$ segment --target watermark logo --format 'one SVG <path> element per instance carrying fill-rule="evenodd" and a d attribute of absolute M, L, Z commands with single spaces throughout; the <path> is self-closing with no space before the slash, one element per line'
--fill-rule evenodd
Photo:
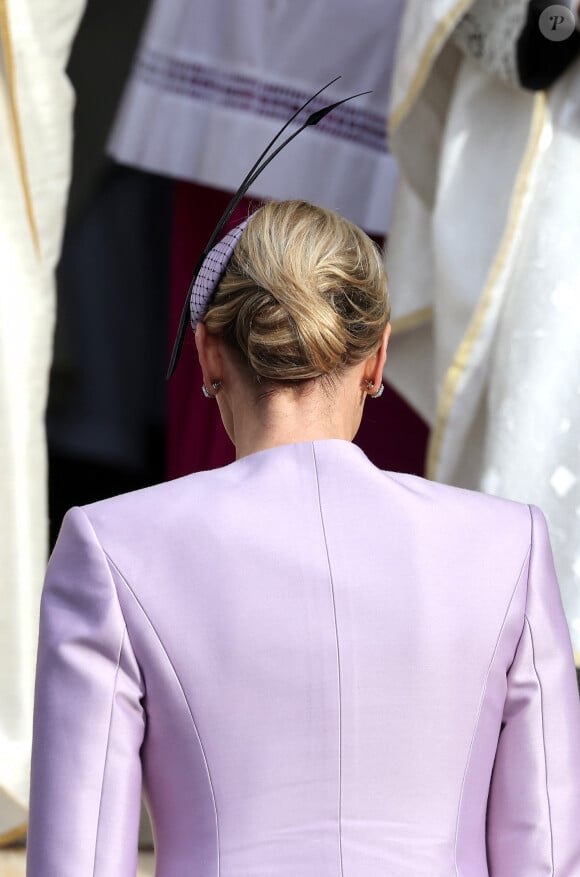
<path fill-rule="evenodd" d="M 559 42 L 568 39 L 574 31 L 576 26 L 576 18 L 574 13 L 569 7 L 558 4 L 548 6 L 542 13 L 539 20 L 539 28 L 544 37 L 554 42 Z"/>

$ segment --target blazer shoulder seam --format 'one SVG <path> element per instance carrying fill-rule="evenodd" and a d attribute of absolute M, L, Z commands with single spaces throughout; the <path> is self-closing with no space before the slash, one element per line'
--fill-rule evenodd
<path fill-rule="evenodd" d="M 103 545 L 94 526 L 92 521 L 83 507 L 77 506 L 74 510 L 79 512 L 83 517 L 90 529 L 93 539 L 104 559 L 108 570 L 112 588 L 121 617 L 123 621 L 124 632 L 119 653 L 119 663 L 122 653 L 122 647 L 126 640 L 134 654 L 130 636 L 128 629 L 124 612 L 119 598 L 118 591 L 114 576 L 111 571 L 111 567 L 117 569 Z M 141 682 L 144 688 L 144 681 L 141 669 L 139 666 L 139 670 L 141 677 Z"/>

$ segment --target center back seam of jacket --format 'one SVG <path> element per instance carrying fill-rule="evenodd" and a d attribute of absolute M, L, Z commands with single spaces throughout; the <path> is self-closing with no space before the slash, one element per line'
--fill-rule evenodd
<path fill-rule="evenodd" d="M 337 660 L 337 669 L 339 716 L 338 734 L 339 738 L 339 752 L 338 775 L 339 779 L 338 808 L 338 828 L 340 871 L 342 877 L 344 876 L 343 865 L 342 836 L 342 704 L 340 650 L 334 584 L 332 569 L 324 520 L 315 446 L 312 444 L 313 461 L 320 518 L 328 568 L 333 615 L 335 633 Z"/>
<path fill-rule="evenodd" d="M 149 625 L 172 671 L 189 713 L 202 755 L 210 789 L 214 813 L 216 830 L 217 862 L 217 877 L 220 877 L 221 870 L 220 857 L 220 838 L 217 805 L 214 786 L 204 745 L 188 699 L 178 673 L 169 655 L 155 626 L 127 580 L 116 564 L 103 548 L 103 552 L 109 563 L 118 575 Z"/>
<path fill-rule="evenodd" d="M 466 781 L 482 711 L 490 675 L 515 595 L 530 557 L 531 549 L 530 544 L 524 558 L 504 615 L 490 660 L 483 684 L 466 762 L 462 780 L 457 811 L 454 851 L 455 874 L 459 877 L 459 872 L 457 858 L 457 850 L 459 835 L 459 826 Z"/>

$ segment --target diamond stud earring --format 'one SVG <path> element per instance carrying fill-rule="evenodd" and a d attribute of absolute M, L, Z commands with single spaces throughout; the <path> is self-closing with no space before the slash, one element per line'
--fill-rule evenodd
<path fill-rule="evenodd" d="M 222 386 L 222 381 L 213 381 L 211 385 L 213 393 L 202 383 L 202 392 L 206 399 L 215 399 L 217 394 Z"/>
<path fill-rule="evenodd" d="M 382 382 L 379 388 L 375 393 L 369 393 L 371 399 L 379 399 L 383 395 L 384 391 L 384 385 Z M 369 380 L 364 383 L 368 391 L 371 391 L 375 386 L 374 382 Z"/>

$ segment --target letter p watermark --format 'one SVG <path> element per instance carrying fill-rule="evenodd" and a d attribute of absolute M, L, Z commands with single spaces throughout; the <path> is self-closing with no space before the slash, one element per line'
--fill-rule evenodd
<path fill-rule="evenodd" d="M 573 11 L 567 6 L 558 4 L 548 6 L 542 13 L 539 20 L 539 28 L 544 37 L 551 41 L 556 42 L 564 41 L 570 37 L 574 31 L 576 26 L 576 17 Z"/>

